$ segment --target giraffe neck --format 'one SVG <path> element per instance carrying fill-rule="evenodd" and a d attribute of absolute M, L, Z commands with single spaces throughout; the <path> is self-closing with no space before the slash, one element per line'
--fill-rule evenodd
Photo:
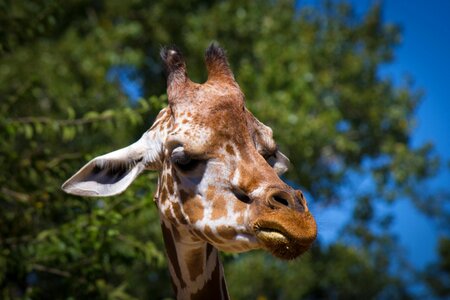
<path fill-rule="evenodd" d="M 187 230 L 181 231 L 168 221 L 163 220 L 161 224 L 171 278 L 174 291 L 178 300 L 185 299 L 229 299 L 222 265 L 219 258 L 218 250 L 208 243 L 199 240 L 193 237 Z"/>

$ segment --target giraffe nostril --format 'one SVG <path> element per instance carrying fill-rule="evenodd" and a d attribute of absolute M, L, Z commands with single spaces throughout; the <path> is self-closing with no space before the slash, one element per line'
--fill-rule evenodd
<path fill-rule="evenodd" d="M 289 206 L 289 204 L 288 200 L 287 200 L 284 198 L 280 196 L 274 196 L 271 198 L 277 202 L 285 206 Z"/>
<path fill-rule="evenodd" d="M 277 191 L 268 196 L 268 200 L 271 205 L 275 207 L 292 207 L 293 205 L 293 200 L 291 196 L 287 193 L 282 191 Z"/>

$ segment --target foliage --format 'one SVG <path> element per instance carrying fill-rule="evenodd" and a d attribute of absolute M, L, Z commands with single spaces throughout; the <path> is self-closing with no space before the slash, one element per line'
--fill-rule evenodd
<path fill-rule="evenodd" d="M 436 263 L 430 265 L 425 271 L 422 275 L 425 281 L 436 298 L 438 297 L 444 299 L 450 297 L 450 240 L 447 236 L 440 239 L 439 250 L 440 260 Z"/>
<path fill-rule="evenodd" d="M 239 299 L 366 299 L 383 298 L 387 299 L 400 298 L 408 299 L 408 292 L 399 279 L 389 275 L 387 270 L 375 260 L 359 249 L 337 243 L 327 248 L 323 248 L 317 245 L 306 255 L 295 261 L 285 262 L 274 260 L 267 254 L 261 252 L 250 255 L 241 256 L 227 265 L 227 272 L 230 276 L 229 283 L 232 295 Z M 379 274 L 386 274 L 384 277 Z"/>
<path fill-rule="evenodd" d="M 143 0 L 119 1 L 50 0 L 46 1 L 7 0 L 0 5 L 0 232 L 0 299 L 56 299 L 93 298 L 126 299 L 163 298 L 172 296 L 164 255 L 157 212 L 151 200 L 155 185 L 155 173 L 144 174 L 125 194 L 109 199 L 82 199 L 63 194 L 58 187 L 78 168 L 94 156 L 128 145 L 146 129 L 165 102 L 165 85 L 158 53 L 161 45 L 176 44 L 184 50 L 191 78 L 201 82 L 206 76 L 201 54 L 212 40 L 218 40 L 226 49 L 238 81 L 247 97 L 247 104 L 257 117 L 272 127 L 282 150 L 291 158 L 293 166 L 287 178 L 314 195 L 315 202 L 330 206 L 351 200 L 355 222 L 344 227 L 341 240 L 329 246 L 318 243 L 307 256 L 287 265 L 262 253 L 225 257 L 227 274 L 232 296 L 237 299 L 264 297 L 268 299 L 323 298 L 365 299 L 370 298 L 407 298 L 412 296 L 401 274 L 391 271 L 403 259 L 394 238 L 389 232 L 390 216 L 376 214 L 375 202 L 392 202 L 401 197 L 408 197 L 428 214 L 435 215 L 442 207 L 433 195 L 417 197 L 422 182 L 433 175 L 439 163 L 430 144 L 413 149 L 409 140 L 414 125 L 413 114 L 422 94 L 407 83 L 399 87 L 378 74 L 379 66 L 393 60 L 393 50 L 401 38 L 398 27 L 383 22 L 381 6 L 376 5 L 362 17 L 356 16 L 350 5 L 325 1 L 320 7 L 299 6 L 291 1 L 147 1 Z M 354 189 L 354 180 L 364 176 L 374 183 L 364 191 Z M 130 102 L 127 90 L 130 85 L 139 88 L 144 98 Z"/>

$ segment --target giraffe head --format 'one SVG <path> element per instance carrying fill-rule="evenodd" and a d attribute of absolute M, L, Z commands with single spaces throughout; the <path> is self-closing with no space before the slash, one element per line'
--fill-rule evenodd
<path fill-rule="evenodd" d="M 180 51 L 174 47 L 162 49 L 161 55 L 167 70 L 167 90 L 169 105 L 160 112 L 152 127 L 135 143 L 127 147 L 93 159 L 63 184 L 62 188 L 69 193 L 86 196 L 107 196 L 121 193 L 144 170 L 159 170 L 158 188 L 155 198 L 165 228 L 183 233 L 183 238 L 188 236 L 190 242 L 207 242 L 220 250 L 238 252 L 262 248 L 283 259 L 293 259 L 309 249 L 317 234 L 316 224 L 308 209 L 302 191 L 292 189 L 278 177 L 287 170 L 288 160 L 279 150 L 273 138 L 271 129 L 259 121 L 245 108 L 244 97 L 229 67 L 225 53 L 220 47 L 213 44 L 206 50 L 206 62 L 209 80 L 202 84 L 193 83 L 187 76 L 186 65 Z"/>

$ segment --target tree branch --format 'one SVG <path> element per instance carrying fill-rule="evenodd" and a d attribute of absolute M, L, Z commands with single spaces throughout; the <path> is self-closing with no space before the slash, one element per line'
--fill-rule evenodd
<path fill-rule="evenodd" d="M 54 268 L 47 267 L 39 264 L 33 264 L 32 267 L 35 270 L 52 274 L 68 278 L 72 277 L 72 276 L 69 272 L 61 270 Z"/>

